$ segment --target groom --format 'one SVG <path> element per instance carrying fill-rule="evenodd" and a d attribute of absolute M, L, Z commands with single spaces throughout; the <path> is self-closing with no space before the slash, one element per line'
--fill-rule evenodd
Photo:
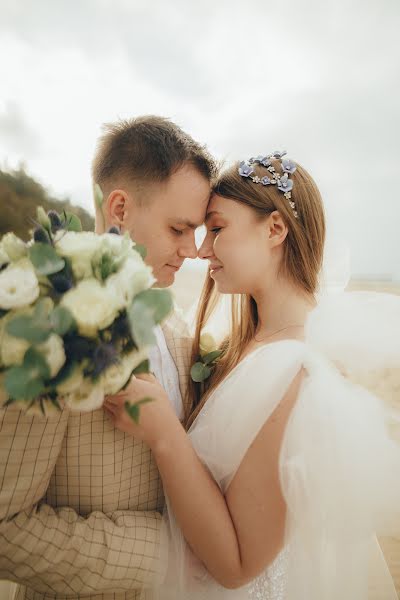
<path fill-rule="evenodd" d="M 66 409 L 45 419 L 26 415 L 10 407 L 0 410 L 0 577 L 19 583 L 16 599 L 37 600 L 88 598 L 94 600 L 131 600 L 153 598 L 152 590 L 163 577 L 165 568 L 160 557 L 161 512 L 164 502 L 161 481 L 149 448 L 139 441 L 114 429 L 102 409 L 89 413 L 74 413 Z M 114 225 L 148 248 L 146 262 L 152 266 L 159 287 L 169 287 L 185 259 L 197 257 L 194 230 L 203 222 L 215 169 L 214 162 L 205 150 L 175 124 L 163 118 L 150 116 L 108 125 L 100 140 L 93 164 L 93 178 L 103 192 L 103 204 L 96 207 L 96 231 L 100 233 Z M 157 346 L 151 351 L 151 368 L 168 392 L 178 415 L 182 415 L 189 368 L 189 339 L 177 319 L 173 318 L 157 331 Z"/>

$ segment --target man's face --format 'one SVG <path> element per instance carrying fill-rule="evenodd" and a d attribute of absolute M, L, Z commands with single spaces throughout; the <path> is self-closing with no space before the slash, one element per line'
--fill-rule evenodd
<path fill-rule="evenodd" d="M 148 197 L 140 204 L 131 200 L 126 208 L 122 225 L 122 231 L 128 231 L 131 237 L 136 243 L 144 245 L 147 250 L 146 263 L 151 265 L 158 287 L 166 287 L 173 284 L 177 272 L 186 258 L 197 258 L 197 249 L 195 243 L 195 229 L 203 223 L 210 195 L 210 182 L 190 165 L 185 165 L 173 174 L 165 183 L 152 185 L 146 193 Z"/>

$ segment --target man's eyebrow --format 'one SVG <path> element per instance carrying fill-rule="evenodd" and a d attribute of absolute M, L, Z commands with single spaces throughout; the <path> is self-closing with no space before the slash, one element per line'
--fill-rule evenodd
<path fill-rule="evenodd" d="M 185 219 L 178 219 L 176 222 L 177 225 L 183 225 L 188 227 L 191 229 L 196 229 L 202 225 L 202 223 L 193 223 L 192 221 Z"/>
<path fill-rule="evenodd" d="M 206 216 L 205 221 L 206 222 L 214 215 L 222 214 L 218 211 L 211 211 L 209 212 L 208 212 Z"/>

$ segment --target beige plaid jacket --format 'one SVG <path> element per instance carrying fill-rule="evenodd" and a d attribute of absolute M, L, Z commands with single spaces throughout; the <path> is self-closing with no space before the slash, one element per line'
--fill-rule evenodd
<path fill-rule="evenodd" d="M 160 560 L 160 537 L 161 517 L 164 501 L 161 479 L 149 448 L 140 441 L 115 429 L 101 410 L 82 414 L 65 410 L 47 418 L 28 416 L 13 408 L 0 409 L 0 579 L 8 579 L 20 583 L 15 599 L 40 600 L 82 598 L 93 600 L 132 600 L 152 598 L 152 589 L 163 576 L 163 567 Z M 184 399 L 188 379 L 191 341 L 178 317 L 174 314 L 163 327 L 167 344 L 178 369 L 182 395 Z"/>

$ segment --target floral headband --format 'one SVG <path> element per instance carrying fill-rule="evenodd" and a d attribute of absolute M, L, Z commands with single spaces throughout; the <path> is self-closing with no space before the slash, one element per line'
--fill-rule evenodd
<path fill-rule="evenodd" d="M 271 154 L 253 157 L 246 161 L 242 161 L 238 169 L 238 173 L 243 177 L 249 178 L 256 184 L 260 183 L 265 186 L 270 185 L 276 185 L 278 189 L 282 192 L 289 203 L 295 217 L 298 218 L 298 214 L 295 203 L 291 199 L 291 191 L 293 187 L 293 181 L 288 177 L 296 171 L 296 165 L 289 159 L 282 159 L 286 155 L 286 151 L 276 151 Z M 257 176 L 252 165 L 258 164 L 264 167 L 269 171 L 271 175 L 262 177 Z M 280 160 L 283 173 L 282 176 L 277 173 L 271 161 L 272 158 Z"/>

